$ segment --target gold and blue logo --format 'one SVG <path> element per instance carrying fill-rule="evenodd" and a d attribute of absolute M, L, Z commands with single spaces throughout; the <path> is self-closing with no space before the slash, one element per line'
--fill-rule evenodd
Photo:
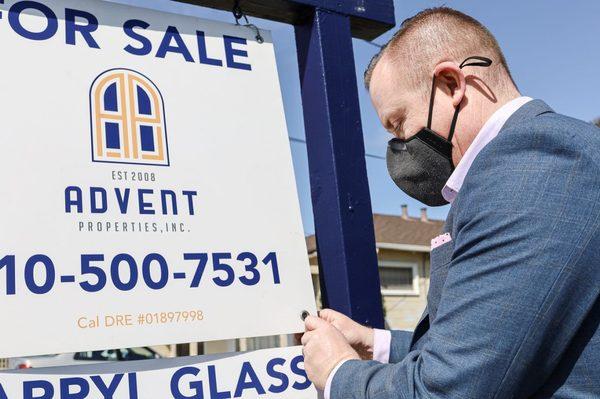
<path fill-rule="evenodd" d="M 94 80 L 90 92 L 90 102 L 92 141 L 92 161 L 99 162 L 170 166 L 166 124 L 165 120 L 164 101 L 159 89 L 149 78 L 138 72 L 127 69 L 112 69 L 103 73 Z"/>

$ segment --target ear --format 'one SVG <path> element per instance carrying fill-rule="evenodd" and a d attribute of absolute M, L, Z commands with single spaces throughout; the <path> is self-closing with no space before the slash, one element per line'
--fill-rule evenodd
<path fill-rule="evenodd" d="M 464 98 L 466 90 L 466 79 L 464 73 L 456 63 L 448 61 L 446 61 L 437 65 L 434 70 L 434 74 L 436 77 L 436 81 L 445 86 L 452 97 L 452 100 L 454 107 L 458 106 Z"/>

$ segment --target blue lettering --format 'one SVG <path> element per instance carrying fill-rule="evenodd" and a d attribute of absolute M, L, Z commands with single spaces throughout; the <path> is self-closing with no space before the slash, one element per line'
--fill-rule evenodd
<path fill-rule="evenodd" d="M 188 201 L 189 211 L 190 215 L 194 215 L 194 208 L 193 197 L 198 195 L 196 191 L 183 191 L 182 194 L 187 197 L 188 197 Z"/>
<path fill-rule="evenodd" d="M 246 50 L 236 49 L 233 48 L 233 44 L 241 44 L 246 45 L 247 43 L 246 39 L 224 35 L 225 50 L 227 65 L 230 68 L 232 68 L 251 71 L 252 69 L 251 65 L 235 61 L 234 56 L 242 57 L 248 57 L 248 53 Z"/>
<path fill-rule="evenodd" d="M 124 190 L 123 194 L 119 188 L 115 188 L 115 192 L 118 204 L 121 214 L 126 214 L 127 212 L 129 201 L 130 193 L 130 189 L 128 188 Z"/>
<path fill-rule="evenodd" d="M 9 24 L 16 33 L 27 39 L 40 41 L 52 38 L 58 32 L 58 23 L 56 15 L 48 6 L 34 1 L 23 1 L 14 4 L 9 10 Z M 44 15 L 47 21 L 47 26 L 40 32 L 32 32 L 24 28 L 20 21 L 20 16 L 23 11 L 28 9 L 31 9 L 39 11 Z"/>
<path fill-rule="evenodd" d="M 65 10 L 66 36 L 66 43 L 72 45 L 76 45 L 76 33 L 79 32 L 86 42 L 89 47 L 99 49 L 99 46 L 91 34 L 98 29 L 98 19 L 93 15 L 87 12 L 68 8 Z M 87 20 L 86 24 L 76 24 L 76 18 L 81 18 Z"/>
<path fill-rule="evenodd" d="M 23 399 L 52 399 L 54 396 L 54 388 L 52 384 L 48 381 L 40 380 L 36 380 L 32 381 L 25 381 L 23 385 Z M 39 395 L 34 396 L 34 391 L 37 391 L 38 394 L 40 390 L 44 390 L 40 397 Z"/>
<path fill-rule="evenodd" d="M 48 293 L 52 288 L 55 282 L 56 275 L 54 263 L 45 255 L 34 255 L 27 260 L 25 267 L 25 281 L 28 288 L 33 294 L 42 295 Z M 38 263 L 41 263 L 45 270 L 46 274 L 45 282 L 39 286 L 34 277 L 35 269 Z"/>
<path fill-rule="evenodd" d="M 8 397 L 4 389 L 0 383 L 0 399 L 8 399 Z"/>
<path fill-rule="evenodd" d="M 107 198 L 107 193 L 105 189 L 98 187 L 90 187 L 91 205 L 91 214 L 101 214 L 106 213 L 108 209 Z M 98 194 L 100 194 L 100 204 L 98 204 Z"/>
<path fill-rule="evenodd" d="M 112 261 L 111 266 L 110 272 L 113 283 L 116 288 L 121 291 L 130 291 L 136 287 L 138 281 L 139 273 L 135 260 L 131 255 L 123 253 L 115 256 Z M 129 281 L 124 282 L 121 278 L 120 270 L 120 266 L 122 262 L 126 263 L 129 270 Z"/>
<path fill-rule="evenodd" d="M 169 190 L 162 190 L 161 193 L 161 199 L 163 216 L 168 214 L 167 197 L 168 196 L 170 197 L 171 201 L 170 200 L 173 213 L 171 214 L 176 215 L 178 215 L 177 203 L 176 199 L 176 195 L 173 191 Z"/>
<path fill-rule="evenodd" d="M 148 215 L 152 215 L 156 213 L 154 209 L 152 209 L 152 203 L 147 203 L 144 199 L 144 195 L 154 193 L 154 190 L 148 189 L 141 189 L 139 190 L 138 191 L 138 198 L 139 204 L 140 214 Z"/>
<path fill-rule="evenodd" d="M 129 53 L 134 55 L 143 56 L 150 54 L 152 50 L 152 44 L 150 40 L 134 31 L 134 28 L 139 28 L 146 29 L 151 25 L 146 22 L 139 20 L 134 19 L 132 20 L 128 20 L 124 25 L 124 31 L 127 36 L 139 42 L 141 46 L 139 49 L 131 45 L 127 45 L 124 49 Z"/>
<path fill-rule="evenodd" d="M 131 188 L 110 188 L 110 192 L 104 187 L 94 187 L 84 188 L 89 197 L 85 197 L 81 187 L 75 186 L 67 186 L 64 193 L 64 207 L 65 213 L 78 213 L 105 214 L 110 211 L 118 211 L 123 215 L 139 210 L 139 215 L 154 215 L 162 212 L 163 215 L 179 215 L 179 210 L 191 216 L 195 215 L 198 192 L 189 190 L 178 192 L 168 189 L 159 190 L 147 189 L 138 189 L 133 192 Z M 131 201 L 137 201 L 137 209 L 130 209 Z"/>
<path fill-rule="evenodd" d="M 107 386 L 101 377 L 102 376 L 92 376 L 90 377 L 92 381 L 97 388 L 103 396 L 104 399 L 112 399 L 118 387 L 124 376 L 123 374 L 116 374 L 109 383 L 111 384 Z"/>
<path fill-rule="evenodd" d="M 173 375 L 171 381 L 171 393 L 174 399 L 203 399 L 203 385 L 201 381 L 190 382 L 189 385 L 190 389 L 193 393 L 192 396 L 183 395 L 179 389 L 179 385 L 181 378 L 187 375 L 197 376 L 201 369 L 194 367 L 185 367 L 176 371 Z"/>
<path fill-rule="evenodd" d="M 263 395 L 266 393 L 260 382 L 260 381 L 250 362 L 243 362 L 242 369 L 238 381 L 236 388 L 234 397 L 241 397 L 244 390 L 251 389 L 256 390 L 259 395 Z M 246 381 L 247 377 L 250 377 L 250 381 Z"/>
<path fill-rule="evenodd" d="M 231 391 L 223 391 L 219 392 L 218 389 L 215 368 L 216 367 L 212 365 L 208 365 L 208 372 L 210 392 L 210 399 L 231 399 Z"/>
<path fill-rule="evenodd" d="M 268 362 L 267 367 L 267 374 L 271 377 L 278 379 L 281 383 L 280 385 L 276 385 L 272 384 L 268 389 L 270 393 L 281 393 L 285 391 L 289 386 L 289 378 L 285 373 L 275 370 L 275 366 L 283 366 L 286 362 L 286 360 L 282 358 L 274 358 Z"/>
<path fill-rule="evenodd" d="M 81 188 L 74 186 L 70 186 L 65 189 L 65 213 L 71 213 L 71 207 L 76 205 L 77 213 L 83 213 L 82 192 Z M 72 199 L 71 193 L 74 193 L 76 197 L 75 199 Z"/>
<path fill-rule="evenodd" d="M 219 59 L 209 58 L 207 54 L 206 42 L 205 33 L 202 31 L 196 31 L 197 38 L 199 55 L 199 61 L 203 64 L 219 66 L 223 66 L 223 62 Z"/>
<path fill-rule="evenodd" d="M 160 46 L 157 52 L 156 57 L 161 58 L 165 58 L 168 52 L 181 54 L 187 62 L 195 62 L 191 54 L 185 44 L 177 28 L 173 26 L 169 26 L 166 31 Z M 171 41 L 175 40 L 175 46 L 171 45 Z"/>
<path fill-rule="evenodd" d="M 85 379 L 78 377 L 71 378 L 65 378 L 60 380 L 60 389 L 61 399 L 85 399 L 90 391 L 89 383 Z M 71 387 L 75 387 L 79 389 L 75 392 L 71 393 Z"/>
<path fill-rule="evenodd" d="M 306 373 L 304 369 L 300 367 L 300 363 L 304 362 L 303 356 L 300 355 L 291 360 L 291 370 L 295 375 L 300 376 L 304 378 L 304 382 L 294 382 L 292 387 L 297 390 L 304 390 L 309 388 L 313 384 L 309 380 Z"/>
<path fill-rule="evenodd" d="M 129 380 L 129 399 L 138 399 L 137 375 L 137 374 L 138 373 L 130 373 L 128 374 Z"/>

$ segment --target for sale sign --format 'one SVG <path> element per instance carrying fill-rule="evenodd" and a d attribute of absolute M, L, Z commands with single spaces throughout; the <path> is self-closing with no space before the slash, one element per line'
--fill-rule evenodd
<path fill-rule="evenodd" d="M 272 41 L 268 32 L 262 32 L 266 42 L 256 43 L 252 29 L 92 0 L 4 1 L 0 5 L 0 39 L 3 50 L 3 83 L 0 95 L 0 320 L 4 333 L 0 346 L 0 357 L 5 357 L 291 333 L 302 330 L 301 312 L 315 310 Z"/>

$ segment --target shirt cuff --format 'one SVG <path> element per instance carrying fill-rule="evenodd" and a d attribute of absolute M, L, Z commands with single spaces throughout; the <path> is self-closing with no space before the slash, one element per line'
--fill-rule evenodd
<path fill-rule="evenodd" d="M 331 388 L 334 376 L 339 369 L 347 360 L 342 360 L 344 361 L 339 362 L 335 368 L 332 371 L 328 377 L 325 388 L 324 393 L 324 399 L 330 399 Z"/>
<path fill-rule="evenodd" d="M 392 338 L 391 332 L 386 330 L 374 329 L 373 359 L 375 361 L 386 364 L 389 363 L 390 355 L 391 342 Z"/>

